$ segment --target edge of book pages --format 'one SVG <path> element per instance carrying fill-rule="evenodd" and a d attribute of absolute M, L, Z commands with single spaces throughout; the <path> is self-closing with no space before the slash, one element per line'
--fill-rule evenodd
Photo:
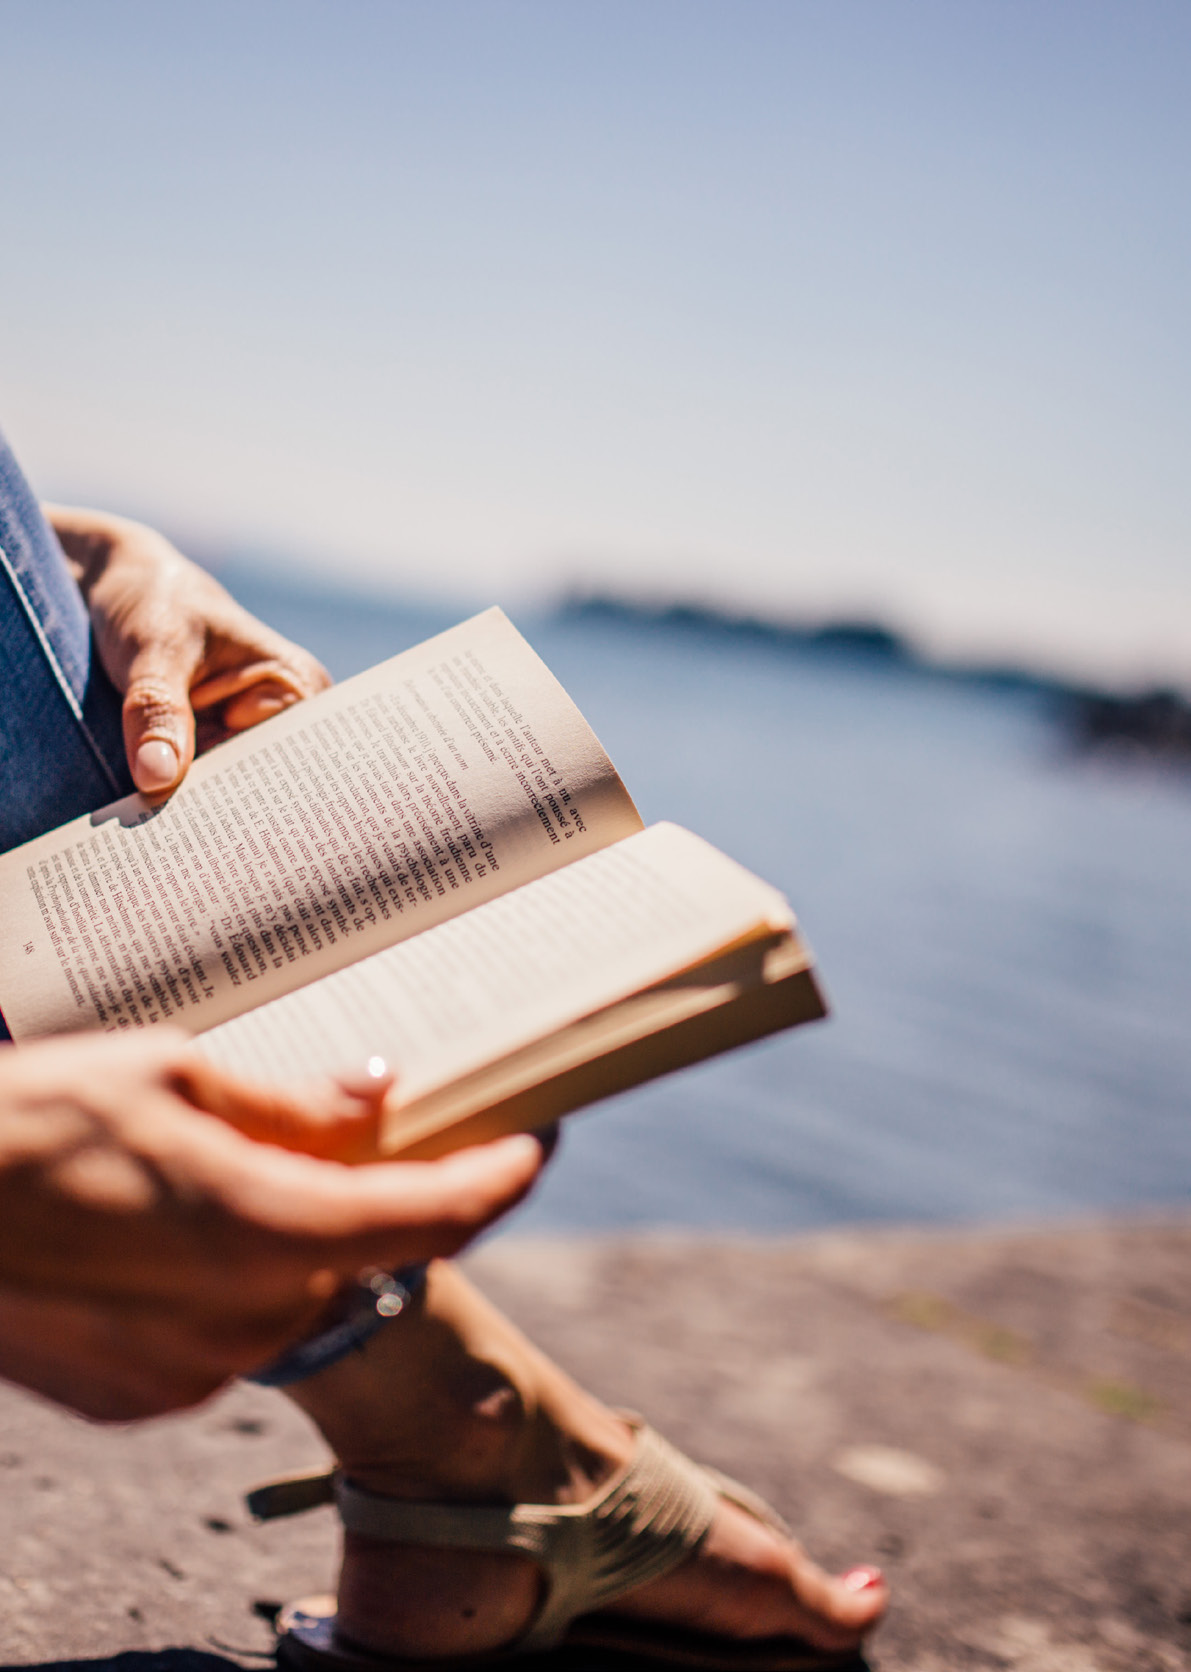
<path fill-rule="evenodd" d="M 411 1103 L 401 1105 L 399 1091 L 386 1112 L 380 1147 L 385 1156 L 404 1159 L 429 1159 L 512 1132 L 538 1129 L 581 1107 L 664 1074 L 798 1024 L 824 1018 L 828 1010 L 814 973 L 812 953 L 796 931 L 771 933 L 726 950 L 689 970 L 615 1003 Z"/>

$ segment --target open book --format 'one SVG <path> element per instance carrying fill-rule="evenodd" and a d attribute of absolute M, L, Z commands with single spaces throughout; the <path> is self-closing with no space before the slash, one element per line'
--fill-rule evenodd
<path fill-rule="evenodd" d="M 169 1021 L 192 1031 L 209 1059 L 254 1079 L 296 1083 L 383 1056 L 399 1077 L 385 1109 L 384 1151 L 425 1157 L 503 1132 L 539 1126 L 594 1099 L 825 1012 L 806 949 L 782 895 L 690 833 L 667 823 L 645 829 L 626 789 L 579 711 L 505 616 L 495 608 L 229 741 L 195 762 L 182 788 L 158 806 L 133 796 L 0 856 L 0 1008 L 15 1040 L 86 1029 L 122 1030 Z"/>

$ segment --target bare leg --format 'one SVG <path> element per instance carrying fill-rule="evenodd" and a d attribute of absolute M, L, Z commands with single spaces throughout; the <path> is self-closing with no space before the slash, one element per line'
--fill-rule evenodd
<path fill-rule="evenodd" d="M 287 1391 L 318 1425 L 351 1479 L 369 1490 L 399 1498 L 491 1504 L 582 1502 L 633 1454 L 633 1436 L 622 1420 L 572 1382 L 475 1291 L 454 1266 L 432 1265 L 423 1300 L 361 1352 Z M 843 1579 L 830 1578 L 793 1545 L 725 1502 L 699 1551 L 674 1571 L 620 1598 L 614 1612 L 729 1636 L 795 1635 L 824 1648 L 849 1648 L 881 1618 L 888 1591 L 873 1569 L 857 1569 Z M 496 1647 L 521 1633 L 537 1606 L 540 1576 L 533 1562 L 519 1555 L 404 1548 L 348 1535 L 339 1587 L 339 1621 L 342 1634 L 370 1649 L 409 1656 L 462 1654 Z"/>

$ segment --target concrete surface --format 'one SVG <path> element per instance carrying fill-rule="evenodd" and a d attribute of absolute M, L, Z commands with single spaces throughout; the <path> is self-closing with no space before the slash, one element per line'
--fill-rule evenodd
<path fill-rule="evenodd" d="M 1024 1232 L 854 1232 L 777 1242 L 671 1239 L 491 1244 L 469 1262 L 480 1283 L 578 1376 L 612 1401 L 643 1409 L 680 1444 L 767 1492 L 827 1565 L 877 1560 L 893 1578 L 897 1606 L 869 1654 L 876 1672 L 1179 1672 L 1191 1666 L 1191 1219 Z M 246 1520 L 239 1493 L 271 1473 L 319 1463 L 321 1445 L 280 1396 L 241 1386 L 198 1412 L 128 1430 L 97 1430 L 12 1389 L 0 1389 L 0 1667 L 84 1665 L 92 1672 L 218 1672 L 268 1664 L 270 1604 L 330 1584 L 336 1535 L 330 1511 L 257 1529 Z"/>

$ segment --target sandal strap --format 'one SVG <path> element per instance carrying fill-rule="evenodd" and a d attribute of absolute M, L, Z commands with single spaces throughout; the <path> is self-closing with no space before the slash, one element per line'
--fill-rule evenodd
<path fill-rule="evenodd" d="M 483 1506 L 409 1501 L 376 1495 L 340 1478 L 335 1487 L 336 1499 L 346 1530 L 372 1538 L 409 1545 L 514 1552 L 532 1558 L 545 1575 L 545 1598 L 534 1620 L 510 1652 L 540 1651 L 557 1645 L 574 1617 L 605 1607 L 617 1597 L 673 1569 L 699 1547 L 715 1515 L 719 1491 L 704 1472 L 643 1423 L 636 1425 L 636 1449 L 631 1462 L 582 1505 Z"/>
<path fill-rule="evenodd" d="M 337 1472 L 333 1470 L 314 1473 L 297 1473 L 259 1486 L 246 1493 L 244 1503 L 255 1521 L 264 1521 L 292 1515 L 335 1502 Z"/>
<path fill-rule="evenodd" d="M 720 1497 L 738 1504 L 757 1520 L 787 1534 L 785 1523 L 760 1497 L 717 1471 L 696 1465 L 631 1412 L 620 1413 L 636 1431 L 633 1459 L 583 1504 L 490 1506 L 397 1499 L 369 1492 L 334 1471 L 298 1474 L 258 1487 L 247 1495 L 246 1504 L 255 1519 L 264 1521 L 335 1502 L 347 1531 L 381 1541 L 413 1546 L 520 1553 L 533 1560 L 544 1571 L 544 1600 L 529 1628 L 506 1653 L 511 1655 L 557 1647 L 574 1618 L 604 1608 L 625 1593 L 672 1570 L 697 1549 L 708 1531 Z"/>

